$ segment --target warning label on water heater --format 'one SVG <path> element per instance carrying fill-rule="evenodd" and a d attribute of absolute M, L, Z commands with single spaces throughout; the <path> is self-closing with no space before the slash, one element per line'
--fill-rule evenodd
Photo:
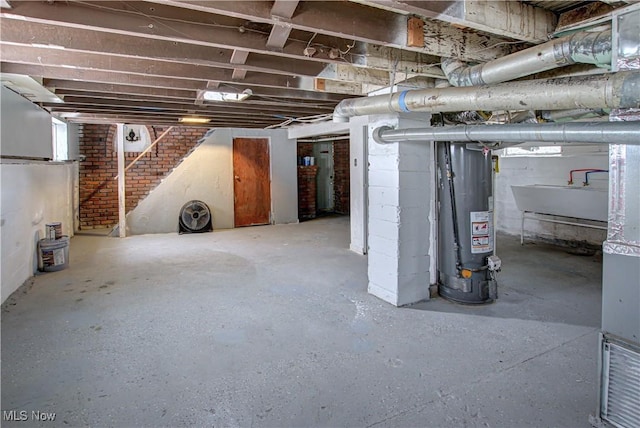
<path fill-rule="evenodd" d="M 471 252 L 472 254 L 489 252 L 493 250 L 493 239 L 492 228 L 493 226 L 492 211 L 481 211 L 479 212 L 470 212 L 471 232 Z"/>

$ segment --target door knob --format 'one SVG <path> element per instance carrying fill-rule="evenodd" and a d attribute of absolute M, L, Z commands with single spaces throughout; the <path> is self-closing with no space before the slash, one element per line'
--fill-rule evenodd
<path fill-rule="evenodd" d="M 236 181 L 240 181 L 240 177 L 236 175 L 235 178 Z"/>

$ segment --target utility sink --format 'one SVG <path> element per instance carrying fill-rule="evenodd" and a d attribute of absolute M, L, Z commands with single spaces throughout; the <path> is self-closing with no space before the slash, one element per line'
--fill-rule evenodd
<path fill-rule="evenodd" d="M 608 218 L 608 189 L 596 189 L 584 186 L 565 186 L 541 185 L 511 186 L 518 210 L 538 213 L 607 222 Z"/>

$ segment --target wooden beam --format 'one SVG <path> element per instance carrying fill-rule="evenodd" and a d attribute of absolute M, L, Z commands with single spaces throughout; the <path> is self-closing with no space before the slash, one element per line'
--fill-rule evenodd
<path fill-rule="evenodd" d="M 65 96 L 63 104 L 81 106 L 81 105 L 98 106 L 123 107 L 146 109 L 154 109 L 166 111 L 186 111 L 213 112 L 222 113 L 251 115 L 249 114 L 262 115 L 269 114 L 269 111 L 276 111 L 289 114 L 306 114 L 311 115 L 334 110 L 330 107 L 318 107 L 302 105 L 283 105 L 279 106 L 275 104 L 268 105 L 252 104 L 241 102 L 208 102 L 202 105 L 195 106 L 189 103 L 176 103 L 164 102 L 156 100 L 135 100 L 117 99 L 97 98 L 77 96 Z M 43 103 L 43 105 L 55 107 L 55 103 Z"/>
<path fill-rule="evenodd" d="M 424 47 L 424 22 L 422 19 L 415 17 L 410 17 L 407 22 L 407 47 Z"/>
<path fill-rule="evenodd" d="M 453 27 L 447 22 L 425 22 L 425 30 L 435 34 L 440 41 L 436 44 L 427 44 L 423 47 L 411 47 L 406 44 L 407 38 L 406 15 L 415 12 L 410 12 L 387 9 L 373 2 L 363 1 L 364 5 L 351 1 L 307 1 L 299 4 L 293 17 L 286 22 L 293 29 L 328 35 L 345 39 L 414 51 L 439 56 L 452 56 L 450 52 L 460 52 L 459 58 L 466 61 L 488 61 L 511 53 L 509 46 L 500 43 L 510 40 L 485 34 L 485 46 L 480 46 L 467 42 L 459 37 L 460 30 Z M 274 24 L 279 21 L 271 16 L 269 2 L 253 1 L 215 1 L 193 0 L 147 0 L 149 3 L 171 5 L 214 14 L 226 15 L 251 21 Z M 428 3 L 432 9 L 452 2 L 412 2 L 424 5 Z M 424 16 L 438 17 L 433 12 Z M 345 50 L 347 46 L 337 46 Z"/>
<path fill-rule="evenodd" d="M 114 121 L 127 122 L 129 118 L 135 118 L 149 122 L 160 118 L 173 121 L 177 123 L 181 117 L 197 114 L 198 117 L 203 117 L 209 119 L 214 123 L 222 124 L 229 127 L 242 127 L 246 123 L 250 123 L 261 124 L 265 126 L 274 123 L 283 121 L 278 117 L 244 117 L 240 118 L 236 117 L 225 117 L 215 114 L 206 114 L 186 112 L 173 113 L 169 114 L 165 113 L 132 111 L 119 109 L 91 109 L 83 110 L 59 108 L 52 110 L 52 114 L 70 118 L 77 117 L 100 117 L 109 116 L 119 118 Z M 296 116 L 286 116 L 289 117 L 298 117 Z"/>
<path fill-rule="evenodd" d="M 495 1 L 483 1 L 463 0 L 453 1 L 431 2 L 406 0 L 362 0 L 358 2 L 390 11 L 407 14 L 413 14 L 472 29 L 531 43 L 540 43 L 548 40 L 549 36 L 555 29 L 557 18 L 553 12 L 518 1 L 499 0 Z"/>
<path fill-rule="evenodd" d="M 252 53 L 249 57 L 249 51 L 225 49 L 180 42 L 175 42 L 71 27 L 9 19 L 4 19 L 0 31 L 0 39 L 8 44 L 30 47 L 34 45 L 44 48 L 49 47 L 59 55 L 71 55 L 76 52 L 113 55 L 137 60 L 144 59 L 212 67 L 234 69 L 230 78 L 234 81 L 244 79 L 248 70 L 290 76 L 316 76 L 323 68 L 323 63 L 303 56 L 297 59 L 262 53 Z M 356 66 L 389 70 L 393 69 L 395 62 L 387 57 L 376 58 L 360 55 L 357 60 Z M 412 68 L 417 69 L 437 60 L 427 55 L 418 53 L 402 53 L 398 49 L 384 48 L 391 58 L 411 56 L 414 60 Z M 235 67 L 242 63 L 243 67 Z"/>
<path fill-rule="evenodd" d="M 70 94 L 75 95 L 83 93 L 90 94 L 95 93 L 129 95 L 137 96 L 160 97 L 166 99 L 183 99 L 187 100 L 196 98 L 198 91 L 194 90 L 170 89 L 166 88 L 146 87 L 126 85 L 118 85 L 114 84 L 50 79 L 44 78 L 42 85 L 57 94 L 64 95 Z"/>
<path fill-rule="evenodd" d="M 272 50 L 277 50 L 282 49 L 285 45 L 288 39 L 291 32 L 291 27 L 285 25 L 279 24 L 275 24 L 272 28 L 266 43 L 266 47 Z"/>
<path fill-rule="evenodd" d="M 267 48 L 272 49 L 283 49 L 291 32 L 291 26 L 286 23 L 274 23 L 266 43 Z M 295 11 L 299 1 L 295 0 L 276 0 L 271 10 L 271 16 L 279 21 L 289 21 Z"/>
<path fill-rule="evenodd" d="M 48 47 L 62 55 L 71 55 L 70 52 L 99 53 L 134 59 L 150 59 L 171 62 L 234 69 L 234 64 L 246 64 L 245 70 L 273 73 L 273 74 L 315 76 L 323 67 L 323 63 L 310 60 L 302 55 L 299 59 L 273 56 L 269 54 L 255 54 L 247 61 L 248 51 L 226 49 L 180 42 L 176 42 L 95 31 L 81 28 L 76 28 L 9 19 L 3 19 L 0 28 L 0 39 L 6 43 L 31 47 L 35 45 L 43 48 Z"/>
<path fill-rule="evenodd" d="M 610 12 L 614 10 L 614 6 L 600 2 L 592 2 L 576 9 L 571 10 L 560 15 L 555 32 L 557 33 L 573 29 L 577 26 L 601 19 L 610 14 Z"/>
<path fill-rule="evenodd" d="M 147 94 L 125 93 L 121 93 L 114 91 L 105 92 L 96 90 L 90 91 L 82 91 L 66 89 L 55 89 L 54 93 L 65 101 L 81 99 L 87 99 L 88 103 L 94 100 L 116 100 L 123 103 L 130 101 L 140 103 L 146 103 L 152 105 L 175 105 L 179 107 L 191 106 L 194 96 L 183 98 L 171 98 L 163 96 L 152 96 Z M 262 111 L 269 109 L 289 108 L 307 110 L 322 110 L 333 109 L 337 103 L 335 102 L 326 102 L 279 99 L 275 100 L 268 99 L 264 100 L 257 96 L 253 96 L 241 102 L 221 102 L 205 101 L 201 104 L 204 108 L 217 107 L 226 109 L 230 106 L 242 107 L 244 109 Z"/>
<path fill-rule="evenodd" d="M 124 155 L 124 124 L 117 124 L 117 165 L 118 173 L 117 177 L 118 183 L 118 216 L 119 220 L 118 225 L 119 233 L 119 237 L 122 238 L 126 237 L 126 211 L 125 207 L 126 199 L 125 174 L 125 168 L 124 164 L 125 160 Z"/>
<path fill-rule="evenodd" d="M 53 91 L 59 89 L 92 92 L 155 96 L 167 98 L 195 98 L 196 94 L 205 88 L 194 89 L 180 89 L 182 81 L 172 79 L 171 82 L 176 82 L 177 90 L 153 85 L 154 81 L 150 81 L 150 86 L 144 86 L 121 84 L 108 82 L 76 81 L 45 77 L 42 84 Z M 325 94 L 303 91 L 274 88 L 253 88 L 254 97 L 266 96 L 270 99 L 293 103 L 301 102 L 321 105 L 326 104 L 335 104 L 345 97 L 332 94 Z M 227 90 L 241 92 L 249 87 L 235 86 Z M 17 65 L 21 67 L 27 67 L 22 74 L 33 74 L 28 66 Z M 186 81 L 192 83 L 198 81 Z"/>
<path fill-rule="evenodd" d="M 248 58 L 249 52 L 235 49 L 233 52 L 230 62 L 233 64 L 245 64 Z M 245 79 L 247 70 L 243 68 L 234 68 L 232 76 L 232 79 L 237 80 Z"/>
<path fill-rule="evenodd" d="M 91 70 L 100 70 L 118 73 L 134 74 L 146 76 L 161 76 L 173 78 L 200 80 L 215 80 L 224 82 L 233 83 L 232 70 L 221 68 L 146 59 L 127 58 L 117 57 L 93 53 L 75 52 L 20 45 L 11 45 L 2 41 L 0 45 L 2 52 L 2 61 L 45 66 L 52 66 Z M 314 90 L 308 79 L 288 75 L 279 75 L 261 72 L 251 72 L 244 81 L 245 84 L 261 86 Z"/>
<path fill-rule="evenodd" d="M 271 9 L 271 16 L 275 19 L 283 20 L 287 20 L 291 19 L 299 3 L 299 0 L 275 0 L 273 5 Z"/>
<path fill-rule="evenodd" d="M 94 4 L 89 2 L 78 3 L 56 2 L 52 4 L 19 0 L 9 14 L 2 12 L 0 16 L 9 20 L 21 15 L 31 22 L 70 27 L 117 34 L 227 49 L 236 49 L 258 53 L 266 53 L 290 58 L 321 62 L 332 62 L 327 53 L 320 53 L 312 58 L 305 57 L 303 53 L 306 43 L 299 41 L 291 41 L 283 50 L 275 52 L 266 48 L 267 35 L 252 31 L 242 31 L 242 22 L 232 22 L 228 25 L 211 25 L 207 18 L 180 7 L 170 7 L 157 5 L 140 13 L 141 5 L 135 2 L 98 2 Z M 216 21 L 223 21 L 225 17 L 216 17 Z"/>

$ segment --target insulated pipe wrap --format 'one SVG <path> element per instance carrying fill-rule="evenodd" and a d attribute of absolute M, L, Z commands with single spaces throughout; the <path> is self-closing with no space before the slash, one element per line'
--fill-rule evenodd
<path fill-rule="evenodd" d="M 499 110 L 556 110 L 606 108 L 640 108 L 640 71 L 627 71 L 609 74 L 552 79 L 518 81 L 479 87 L 465 87 L 435 88 L 407 91 L 403 93 L 403 104 L 401 108 L 399 101 L 400 93 L 388 94 L 362 98 L 346 99 L 340 102 L 334 111 L 334 121 L 346 121 L 349 117 L 374 114 L 396 113 L 405 111 L 428 112 L 452 112 L 474 110 L 494 111 Z"/>
<path fill-rule="evenodd" d="M 453 86 L 476 86 L 504 82 L 560 67 L 577 63 L 592 64 L 602 67 L 610 68 L 612 56 L 612 40 L 611 29 L 599 32 L 582 32 L 560 38 L 486 63 L 473 66 L 469 66 L 465 63 L 455 59 L 444 59 L 441 68 Z"/>

